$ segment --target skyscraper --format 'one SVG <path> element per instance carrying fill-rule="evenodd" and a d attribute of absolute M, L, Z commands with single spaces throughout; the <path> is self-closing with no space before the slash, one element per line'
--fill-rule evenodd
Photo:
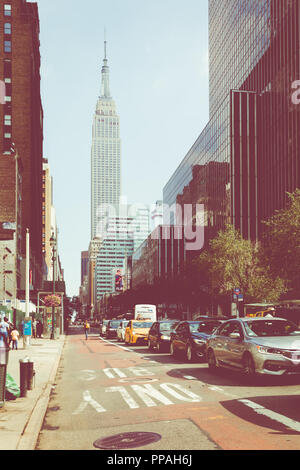
<path fill-rule="evenodd" d="M 91 239 L 100 235 L 99 230 L 99 220 L 101 220 L 101 208 L 104 205 L 119 205 L 121 185 L 120 187 L 121 170 L 120 166 L 121 146 L 119 124 L 119 117 L 116 111 L 116 105 L 110 94 L 109 79 L 109 70 L 106 50 L 108 42 L 104 41 L 104 57 L 102 69 L 102 78 L 100 95 L 97 102 L 93 123 L 91 161 Z"/>
<path fill-rule="evenodd" d="M 287 192 L 293 192 L 300 184 L 300 160 L 299 156 L 300 136 L 300 106 L 292 103 L 292 82 L 299 79 L 300 69 L 299 49 L 300 13 L 300 4 L 298 0 L 228 0 L 224 2 L 209 0 L 210 120 L 164 188 L 164 204 L 172 207 L 177 198 L 199 173 L 192 170 L 198 165 L 203 166 L 201 173 L 211 174 L 210 181 L 206 180 L 207 190 L 201 194 L 196 202 L 205 204 L 207 226 L 212 236 L 229 221 L 240 231 L 243 237 L 256 240 L 261 238 L 263 230 L 262 221 L 273 215 L 275 210 L 284 208 L 287 201 Z M 212 167 L 214 174 L 203 169 L 214 162 L 219 164 Z"/>

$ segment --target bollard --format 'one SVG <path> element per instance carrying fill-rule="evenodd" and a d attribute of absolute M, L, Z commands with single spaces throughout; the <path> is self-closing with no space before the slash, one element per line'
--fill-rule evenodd
<path fill-rule="evenodd" d="M 28 380 L 28 358 L 23 359 L 19 360 L 20 366 L 20 397 L 25 397 L 27 396 Z"/>
<path fill-rule="evenodd" d="M 33 380 L 35 373 L 34 368 L 33 370 L 34 364 L 34 363 L 30 361 L 28 361 L 27 364 L 27 390 L 32 390 L 33 388 Z"/>

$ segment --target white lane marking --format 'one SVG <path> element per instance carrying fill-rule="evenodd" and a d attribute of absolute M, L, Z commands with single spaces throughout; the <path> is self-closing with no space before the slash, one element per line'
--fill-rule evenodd
<path fill-rule="evenodd" d="M 240 402 L 254 410 L 257 414 L 266 416 L 267 417 L 284 425 L 289 428 L 294 430 L 298 432 L 300 432 L 300 423 L 285 416 L 265 408 L 263 406 L 259 405 L 256 403 L 246 399 L 240 399 L 242 400 L 237 400 Z"/>
<path fill-rule="evenodd" d="M 135 375 L 139 377 L 144 376 L 149 376 L 155 375 L 155 373 L 148 370 L 148 369 L 140 367 L 135 367 L 129 367 L 128 370 L 132 372 Z"/>
<path fill-rule="evenodd" d="M 73 412 L 73 415 L 75 415 L 79 414 L 84 411 L 87 406 L 90 405 L 99 413 L 104 412 L 106 412 L 106 410 L 97 402 L 92 398 L 89 391 L 84 391 L 83 394 L 83 401 L 79 406 L 76 411 Z"/>
<path fill-rule="evenodd" d="M 157 406 L 157 404 L 151 399 L 153 398 L 162 403 L 165 405 L 173 405 L 174 403 L 162 394 L 151 385 L 147 384 L 143 385 L 132 385 L 131 387 L 149 408 L 150 407 Z"/>
<path fill-rule="evenodd" d="M 105 368 L 107 369 L 103 369 L 103 371 L 108 378 L 115 378 L 115 375 L 121 377 L 121 378 L 125 378 L 126 376 L 126 374 L 125 374 L 117 368 Z"/>
<path fill-rule="evenodd" d="M 101 337 L 98 338 L 105 342 L 124 350 L 130 352 L 134 352 L 134 351 L 126 347 L 120 345 L 116 343 L 112 343 L 112 342 L 105 339 Z"/>
<path fill-rule="evenodd" d="M 198 402 L 202 401 L 202 398 L 197 395 L 189 390 L 185 389 L 185 388 L 178 384 L 172 383 L 166 383 L 160 385 L 161 388 L 179 400 L 189 402 Z M 175 388 L 181 392 L 181 394 L 176 391 L 172 389 Z M 185 396 L 181 395 L 183 394 L 187 396 Z"/>
<path fill-rule="evenodd" d="M 188 380 L 197 380 L 197 378 L 192 376 L 184 376 L 182 377 Z"/>
<path fill-rule="evenodd" d="M 174 405 L 173 401 L 172 401 L 158 390 L 148 383 L 141 385 L 131 385 L 130 387 L 145 404 L 149 407 L 157 406 L 161 403 L 164 405 Z M 202 401 L 202 398 L 178 384 L 169 383 L 159 385 L 162 389 L 177 400 L 188 402 L 198 402 Z M 83 392 L 83 400 L 78 407 L 72 414 L 77 415 L 83 412 L 87 407 L 89 405 L 99 413 L 106 412 L 107 410 L 93 398 L 88 390 Z M 140 406 L 130 394 L 126 388 L 122 386 L 115 386 L 104 389 L 105 393 L 119 393 L 129 408 L 134 409 L 140 408 Z M 157 404 L 154 400 L 158 402 Z"/>
<path fill-rule="evenodd" d="M 214 386 L 209 386 L 208 388 L 213 391 L 219 392 L 225 395 L 230 397 L 234 398 L 238 397 L 236 395 L 229 393 L 231 392 L 226 392 L 225 390 L 220 387 Z"/>
<path fill-rule="evenodd" d="M 108 393 L 119 392 L 124 400 L 131 409 L 135 409 L 140 407 L 139 406 L 137 402 L 133 399 L 125 388 L 126 387 L 121 387 L 115 386 L 117 387 L 112 387 L 105 389 L 105 392 Z"/>

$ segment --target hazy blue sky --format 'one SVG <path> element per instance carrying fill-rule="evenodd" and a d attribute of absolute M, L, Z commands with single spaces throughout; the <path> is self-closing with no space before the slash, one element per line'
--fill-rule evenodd
<path fill-rule="evenodd" d="M 207 0 L 80 0 L 38 0 L 40 19 L 42 94 L 44 113 L 44 155 L 49 161 L 54 181 L 54 200 L 59 228 L 59 248 L 64 269 L 68 295 L 77 295 L 80 283 L 80 251 L 88 249 L 90 238 L 90 157 L 93 115 L 100 90 L 104 34 L 106 27 L 108 60 L 110 68 L 110 89 L 117 106 L 119 116 L 122 145 L 122 194 L 127 196 L 128 202 L 140 202 L 150 204 L 161 198 L 163 188 L 208 121 L 208 13 Z"/>

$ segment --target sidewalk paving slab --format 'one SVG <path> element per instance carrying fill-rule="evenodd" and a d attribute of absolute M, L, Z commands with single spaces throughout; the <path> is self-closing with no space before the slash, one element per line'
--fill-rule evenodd
<path fill-rule="evenodd" d="M 50 398 L 50 394 L 55 382 L 55 378 L 65 342 L 65 336 L 61 335 L 58 339 L 52 340 L 46 338 L 36 339 L 31 339 L 31 345 L 23 350 L 22 338 L 19 342 L 19 350 L 10 350 L 7 371 L 13 378 L 19 387 L 20 383 L 20 369 L 19 360 L 28 357 L 34 364 L 35 375 L 33 390 L 27 392 L 27 396 L 10 401 L 6 401 L 4 407 L 0 409 L 0 450 L 34 450 L 45 415 Z"/>

